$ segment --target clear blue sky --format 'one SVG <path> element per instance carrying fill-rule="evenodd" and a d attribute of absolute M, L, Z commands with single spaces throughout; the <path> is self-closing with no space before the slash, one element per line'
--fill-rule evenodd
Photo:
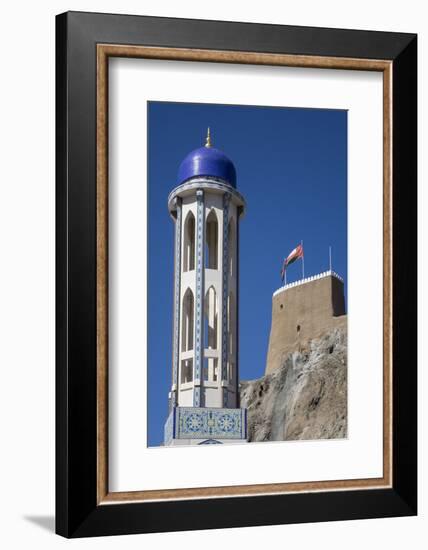
<path fill-rule="evenodd" d="M 272 293 L 281 286 L 280 273 L 282 260 L 300 241 L 304 241 L 305 275 L 309 276 L 328 269 L 328 246 L 332 245 L 333 267 L 347 282 L 347 111 L 333 110 L 148 102 L 148 176 L 149 188 L 148 211 L 149 249 L 148 266 L 148 445 L 159 445 L 163 439 L 163 427 L 168 411 L 168 393 L 171 382 L 171 365 L 173 296 L 174 224 L 167 210 L 167 195 L 175 187 L 178 165 L 190 151 L 204 144 L 207 126 L 211 128 L 213 146 L 225 152 L 234 163 L 237 171 L 237 187 L 247 200 L 247 213 L 240 223 L 240 287 L 239 298 L 240 378 L 245 379 L 259 378 L 264 373 L 271 317 Z M 301 278 L 301 261 L 297 261 L 287 270 L 287 283 Z"/>

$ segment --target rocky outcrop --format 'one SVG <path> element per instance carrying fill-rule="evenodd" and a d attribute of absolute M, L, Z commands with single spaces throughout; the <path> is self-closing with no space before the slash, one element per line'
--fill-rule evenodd
<path fill-rule="evenodd" d="M 347 328 L 336 328 L 317 339 L 309 341 L 304 348 L 293 352 L 285 356 L 280 367 L 273 372 L 255 380 L 241 382 L 240 387 L 241 407 L 247 408 L 249 441 L 275 441 L 343 438 L 347 436 Z"/>

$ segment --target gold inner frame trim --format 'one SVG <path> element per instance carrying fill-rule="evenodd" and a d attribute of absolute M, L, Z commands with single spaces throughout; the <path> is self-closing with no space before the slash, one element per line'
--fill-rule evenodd
<path fill-rule="evenodd" d="M 196 49 L 97 44 L 97 258 L 97 504 L 104 505 L 113 503 L 208 498 L 217 498 L 273 494 L 385 488 L 392 486 L 392 298 L 392 61 L 370 60 L 355 58 L 347 58 Z M 231 486 L 120 492 L 109 492 L 108 485 L 108 61 L 109 57 L 125 57 L 154 59 L 283 66 L 292 67 L 374 71 L 383 72 L 383 476 L 379 478 L 263 484 Z"/>

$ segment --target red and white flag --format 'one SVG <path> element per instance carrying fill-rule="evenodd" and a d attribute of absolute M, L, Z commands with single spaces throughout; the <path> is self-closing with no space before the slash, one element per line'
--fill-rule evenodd
<path fill-rule="evenodd" d="M 303 247 L 300 243 L 284 260 L 281 272 L 281 276 L 282 280 L 284 280 L 285 272 L 287 267 L 299 259 L 303 259 L 304 257 Z"/>

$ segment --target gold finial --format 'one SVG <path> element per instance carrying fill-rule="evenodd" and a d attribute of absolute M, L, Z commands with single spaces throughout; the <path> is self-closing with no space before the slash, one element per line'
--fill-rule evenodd
<path fill-rule="evenodd" d="M 210 127 L 208 127 L 207 132 L 207 134 L 205 146 L 206 148 L 210 148 L 212 146 L 211 142 Z"/>

